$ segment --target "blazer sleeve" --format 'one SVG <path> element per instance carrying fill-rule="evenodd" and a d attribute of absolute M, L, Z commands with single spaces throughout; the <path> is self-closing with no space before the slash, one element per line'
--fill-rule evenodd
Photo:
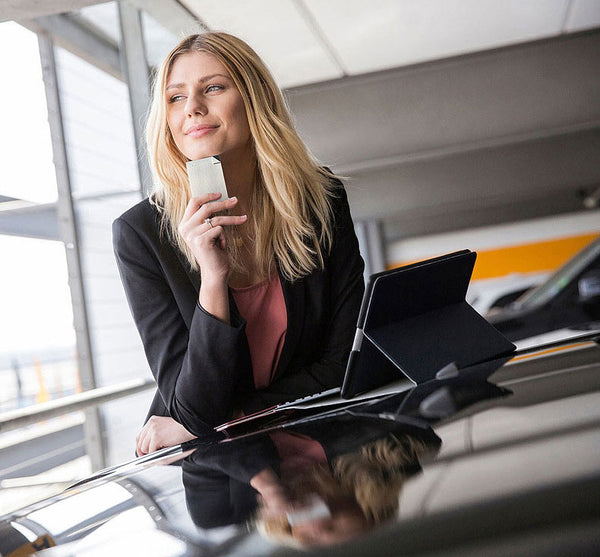
<path fill-rule="evenodd" d="M 237 439 L 230 443 L 222 444 L 212 443 L 200 446 L 193 441 L 188 444 L 189 449 L 196 446 L 196 450 L 182 461 L 182 475 L 188 508 L 195 523 L 205 528 L 218 526 L 245 521 L 254 511 L 257 504 L 257 493 L 250 485 L 251 479 L 262 470 L 269 468 L 278 474 L 280 469 L 280 458 L 274 445 L 268 437 Z"/>
<path fill-rule="evenodd" d="M 257 391 L 252 400 L 247 404 L 248 410 L 255 410 L 335 387 L 341 386 L 354 337 L 360 308 L 364 292 L 364 262 L 361 256 L 346 194 L 342 184 L 338 181 L 333 204 L 334 222 L 334 235 L 328 262 L 328 271 L 322 274 L 328 282 L 329 312 L 327 329 L 318 358 L 304 366 L 287 370 L 265 390 Z"/>
<path fill-rule="evenodd" d="M 161 268 L 160 258 L 145 234 L 121 217 L 113 223 L 113 243 L 119 270 L 133 317 L 139 331 L 150 367 L 156 380 L 159 393 L 169 414 L 196 436 L 211 431 L 212 427 L 230 419 L 240 382 L 250 364 L 244 322 L 240 320 L 229 325 L 219 321 L 196 304 L 189 329 L 180 311 L 172 290 Z"/>

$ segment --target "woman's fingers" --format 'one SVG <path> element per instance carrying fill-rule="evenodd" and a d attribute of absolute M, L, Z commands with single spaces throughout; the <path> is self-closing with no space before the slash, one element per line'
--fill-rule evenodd
<path fill-rule="evenodd" d="M 136 437 L 136 451 L 139 456 L 143 456 L 151 452 L 152 452 L 153 440 L 155 426 L 153 418 L 156 416 L 152 416 L 148 422 L 144 425 Z"/>
<path fill-rule="evenodd" d="M 136 437 L 136 451 L 139 457 L 148 454 L 148 447 L 149 443 L 148 442 L 146 429 L 143 427 Z"/>
<path fill-rule="evenodd" d="M 181 224 L 189 223 L 192 227 L 201 223 L 215 213 L 226 210 L 234 206 L 237 202 L 237 198 L 234 197 L 223 200 L 219 200 L 221 193 L 210 193 L 199 196 L 190 198 L 187 205 L 182 218 Z"/>
<path fill-rule="evenodd" d="M 177 445 L 196 437 L 190 433 L 180 424 L 171 417 L 151 416 L 147 423 L 143 426 L 136 438 L 136 450 L 138 455 L 142 456 L 160 449 L 171 446 Z"/>
<path fill-rule="evenodd" d="M 209 202 L 212 198 L 213 194 L 209 194 L 201 196 L 195 197 L 190 199 L 178 228 L 180 234 L 185 238 L 188 233 L 205 224 L 207 219 L 211 218 L 213 214 L 221 210 L 228 205 L 234 206 L 237 200 L 231 202 L 231 200 Z M 214 194 L 214 197 L 218 199 L 221 194 Z M 207 226 L 202 227 L 207 229 Z"/>
<path fill-rule="evenodd" d="M 223 227 L 241 225 L 247 221 L 247 215 L 219 215 L 217 216 L 207 217 L 202 220 L 194 218 L 180 224 L 179 228 L 179 232 L 189 246 L 190 243 L 203 243 L 206 241 L 212 244 L 214 239 L 221 235 Z"/>
<path fill-rule="evenodd" d="M 238 225 L 243 224 L 247 219 L 247 215 L 220 215 L 218 216 L 208 217 L 204 221 L 208 231 L 212 228 L 227 226 Z"/>
<path fill-rule="evenodd" d="M 190 208 L 187 219 L 184 214 L 181 223 L 187 223 L 190 227 L 194 227 L 204 223 L 207 218 L 212 218 L 214 214 L 226 212 L 228 210 L 233 208 L 238 202 L 236 197 L 229 198 L 225 200 L 201 203 L 199 204 L 193 200 L 203 199 L 203 197 L 191 199 L 186 210 L 186 214 Z M 197 207 L 194 211 L 193 207 Z"/>
<path fill-rule="evenodd" d="M 209 193 L 199 196 L 190 198 L 183 216 L 182 221 L 188 219 L 198 211 L 200 207 L 210 202 L 215 202 L 222 195 L 219 193 Z"/>
<path fill-rule="evenodd" d="M 210 222 L 206 222 L 200 227 L 184 230 L 182 234 L 187 243 L 191 247 L 194 245 L 200 247 L 210 247 L 215 246 L 224 251 L 226 244 L 225 236 L 223 233 L 223 227 L 243 224 L 247 219 L 246 215 L 241 216 L 220 216 L 210 218 Z"/>

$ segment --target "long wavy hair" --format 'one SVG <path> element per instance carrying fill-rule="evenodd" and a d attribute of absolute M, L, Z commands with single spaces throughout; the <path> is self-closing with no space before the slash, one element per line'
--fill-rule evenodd
<path fill-rule="evenodd" d="M 212 32 L 189 36 L 181 41 L 168 55 L 157 73 L 153 89 L 153 98 L 146 129 L 147 146 L 154 177 L 154 190 L 150 198 L 161 214 L 161 227 L 184 254 L 192 269 L 198 270 L 197 262 L 177 230 L 191 195 L 186 169 L 187 158 L 177 148 L 167 122 L 166 83 L 173 64 L 181 55 L 193 52 L 203 52 L 212 55 L 223 64 L 242 96 L 257 162 L 256 175 L 246 227 L 250 230 L 254 260 L 259 275 L 266 279 L 276 261 L 285 279 L 294 280 L 323 267 L 325 258 L 331 246 L 333 222 L 331 203 L 333 175 L 319 165 L 303 143 L 295 129 L 283 96 L 262 60 L 244 41 L 227 33 Z M 231 241 L 236 230 L 226 230 L 227 246 L 232 270 L 241 270 L 238 242 Z"/>

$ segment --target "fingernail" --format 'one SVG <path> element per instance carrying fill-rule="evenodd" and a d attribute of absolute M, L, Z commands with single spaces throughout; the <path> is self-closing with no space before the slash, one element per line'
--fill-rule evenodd
<path fill-rule="evenodd" d="M 230 198 L 230 200 L 235 201 L 237 201 L 237 197 L 235 196 L 234 196 Z"/>

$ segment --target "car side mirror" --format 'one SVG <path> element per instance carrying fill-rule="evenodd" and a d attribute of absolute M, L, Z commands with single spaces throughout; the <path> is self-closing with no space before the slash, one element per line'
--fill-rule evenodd
<path fill-rule="evenodd" d="M 592 305 L 600 303 L 600 269 L 596 269 L 584 273 L 579 279 L 578 283 L 579 303 L 586 305 Z"/>

